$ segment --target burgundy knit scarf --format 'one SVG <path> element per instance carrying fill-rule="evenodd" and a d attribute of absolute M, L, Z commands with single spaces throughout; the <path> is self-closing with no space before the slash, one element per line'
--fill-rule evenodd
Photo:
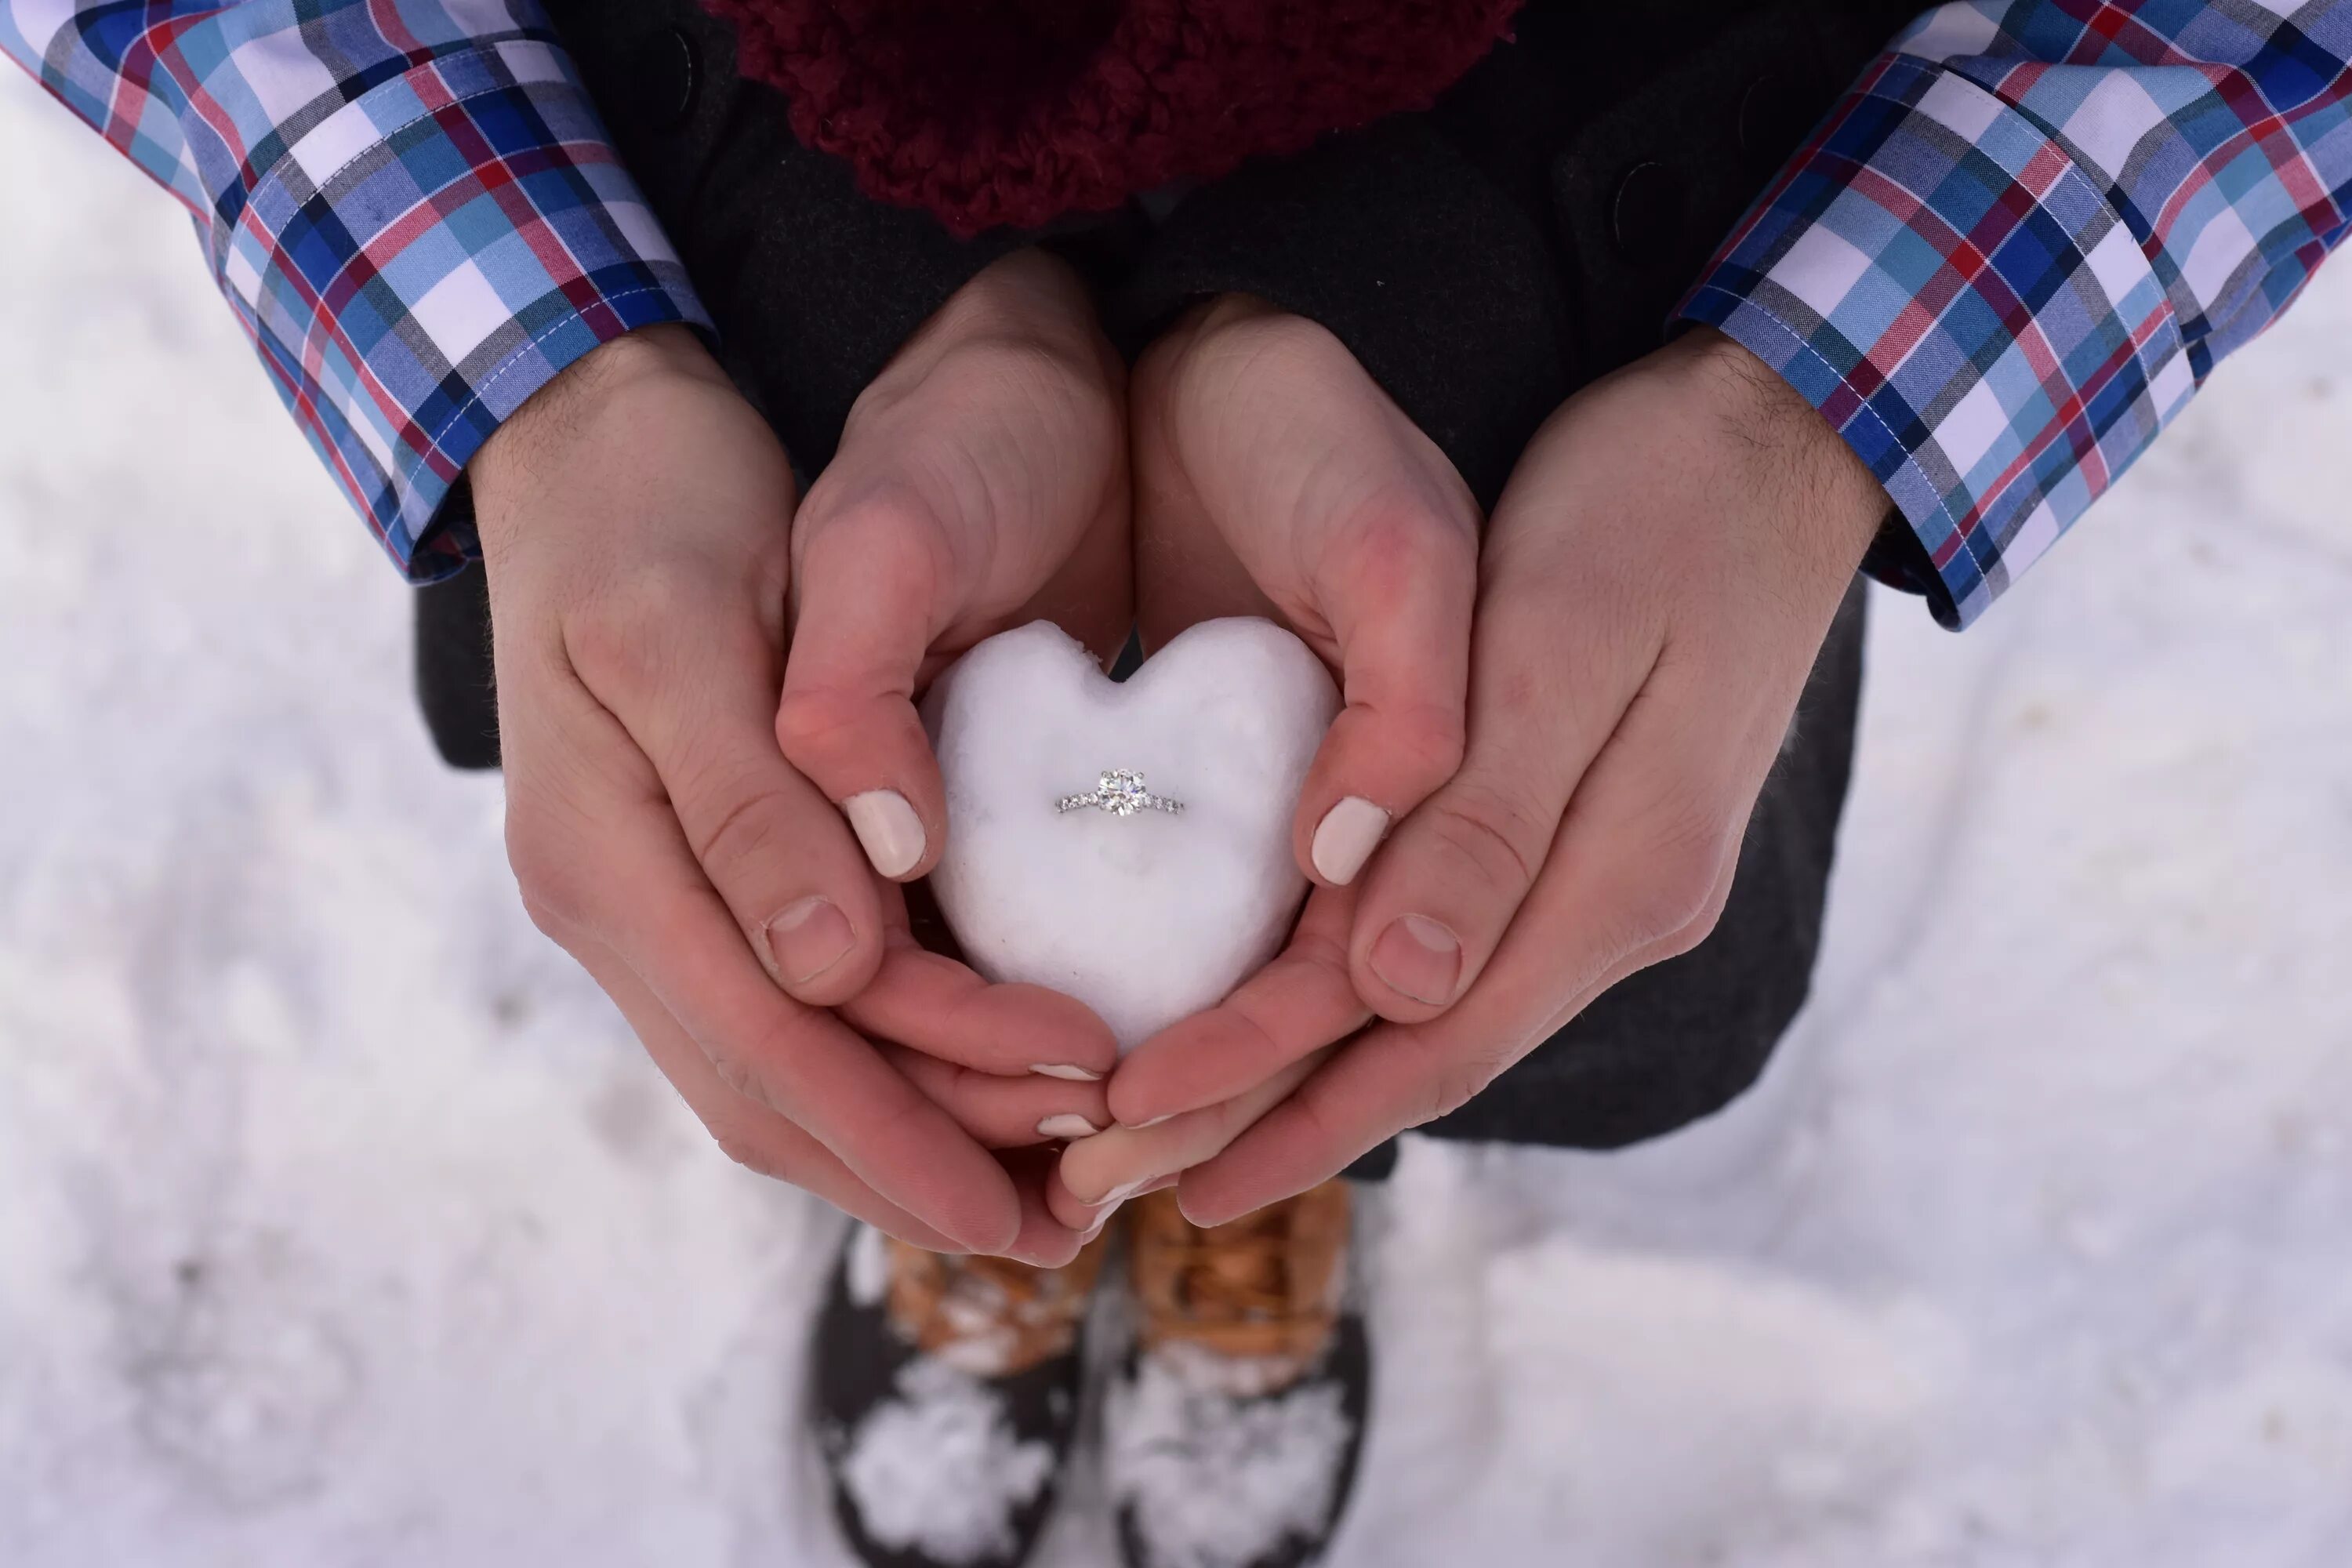
<path fill-rule="evenodd" d="M 961 237 L 999 225 L 1035 227 L 1066 212 L 1100 210 L 1171 181 L 1215 178 L 1250 156 L 1297 152 L 1321 134 L 1428 104 L 1495 46 L 1521 0 L 702 0 L 708 9 L 738 27 L 740 71 L 786 95 L 794 133 L 805 144 L 846 159 L 867 196 L 929 210 Z"/>

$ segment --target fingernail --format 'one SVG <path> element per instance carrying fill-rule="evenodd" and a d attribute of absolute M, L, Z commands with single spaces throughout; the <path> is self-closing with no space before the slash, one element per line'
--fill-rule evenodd
<path fill-rule="evenodd" d="M 1035 1074 L 1059 1079 L 1084 1082 L 1099 1081 L 1102 1074 L 1071 1064 L 1032 1064 L 1029 1070 Z"/>
<path fill-rule="evenodd" d="M 1346 886 L 1357 876 L 1387 831 L 1391 819 L 1389 813 L 1363 797 L 1350 795 L 1340 800 L 1328 810 L 1316 828 L 1311 844 L 1311 859 L 1318 873 L 1333 885 Z"/>
<path fill-rule="evenodd" d="M 874 869 L 887 879 L 902 876 L 919 862 L 925 851 L 925 835 L 919 820 L 908 802 L 896 791 L 881 789 L 853 795 L 841 805 Z"/>
<path fill-rule="evenodd" d="M 1133 1131 L 1139 1131 L 1151 1128 L 1171 1120 L 1174 1113 L 1166 1113 L 1142 1121 L 1122 1124 Z"/>
<path fill-rule="evenodd" d="M 836 905 L 822 896 L 808 896 L 788 906 L 768 922 L 764 931 L 776 972 L 789 984 L 805 983 L 822 974 L 848 952 L 854 942 L 854 929 Z"/>
<path fill-rule="evenodd" d="M 1109 1220 L 1123 1204 L 1124 1199 L 1106 1200 L 1094 1223 L 1082 1236 L 1082 1243 L 1089 1243 L 1098 1237 Z"/>
<path fill-rule="evenodd" d="M 1100 1130 L 1085 1118 L 1074 1113 L 1059 1113 L 1044 1118 L 1035 1125 L 1038 1134 L 1050 1139 L 1075 1140 L 1093 1136 Z"/>
<path fill-rule="evenodd" d="M 1148 1183 L 1161 1179 L 1147 1177 L 1111 1189 L 1095 1201 L 1096 1205 L 1115 1207 L 1144 1190 Z"/>
<path fill-rule="evenodd" d="M 1417 914 L 1408 914 L 1392 921 L 1375 942 L 1369 954 L 1370 966 L 1386 984 L 1406 996 L 1431 1005 L 1443 1005 L 1452 1001 L 1461 969 L 1461 943 L 1454 932 L 1442 923 Z"/>

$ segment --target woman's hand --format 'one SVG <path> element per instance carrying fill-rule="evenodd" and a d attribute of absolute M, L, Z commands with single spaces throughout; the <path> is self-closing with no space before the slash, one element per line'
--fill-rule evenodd
<path fill-rule="evenodd" d="M 936 672 L 978 640 L 1034 618 L 1051 618 L 1107 662 L 1123 647 L 1132 619 L 1129 479 L 1122 363 L 1098 330 L 1083 283 L 1064 262 L 1029 250 L 1000 260 L 964 287 L 907 344 L 853 406 L 837 456 L 812 485 L 793 524 L 793 629 L 776 728 L 787 758 L 846 813 L 878 874 L 901 883 L 927 873 L 937 860 L 946 826 L 944 787 L 913 700 Z"/>
<path fill-rule="evenodd" d="M 1345 703 L 1306 777 L 1292 832 L 1298 865 L 1318 886 L 1341 887 L 1355 879 L 1389 827 L 1450 776 L 1460 760 L 1479 519 L 1472 496 L 1450 463 L 1325 328 L 1242 296 L 1229 296 L 1194 311 L 1150 349 L 1136 369 L 1132 421 L 1139 595 L 1145 642 L 1155 648 L 1193 623 L 1218 616 L 1265 615 L 1290 627 L 1339 672 Z"/>
<path fill-rule="evenodd" d="M 1041 1142 L 1036 1122 L 1064 1113 L 1106 1121 L 1097 1074 L 1116 1057 L 1108 1031 L 1081 1005 L 1034 987 L 996 986 L 913 944 L 898 889 L 877 879 L 826 795 L 787 762 L 779 742 L 788 598 L 794 593 L 793 480 L 772 434 L 688 333 L 658 328 L 610 343 L 573 368 L 502 427 L 471 469 L 493 600 L 511 858 L 534 921 L 581 961 L 623 1009 L 657 1062 L 730 1154 L 921 1245 L 1059 1260 L 1076 1238 L 1046 1216 L 1038 1173 L 1016 1179 L 988 1148 Z M 982 396 L 973 362 L 1034 356 L 1003 315 L 959 296 L 892 366 L 890 408 L 936 411 L 944 428 L 898 442 L 856 419 L 835 469 L 877 493 L 919 492 L 942 469 L 972 481 L 945 498 L 994 504 L 1024 477 L 1040 406 L 1016 374 Z M 1037 614 L 1091 575 L 1101 613 L 1124 624 L 1124 519 L 1116 499 L 1097 531 L 1065 535 L 1060 557 L 1019 514 L 935 514 L 930 537 L 982 563 L 964 607 L 1044 588 Z M 821 616 L 803 616 L 793 658 L 855 669 L 864 648 L 887 645 L 875 588 L 851 571 L 827 574 L 822 596 L 851 654 L 834 648 Z M 1085 426 L 1046 426 L 1075 443 L 1062 457 L 1070 468 L 1116 473 L 1120 461 L 1114 364 L 1094 384 L 1112 399 L 1106 442 L 1087 448 Z M 1006 278 L 1034 282 L 1025 261 L 973 285 L 985 306 Z M 941 376 L 896 374 L 924 354 Z M 985 565 L 998 549 L 1019 558 L 1003 573 Z"/>
<path fill-rule="evenodd" d="M 1344 959 L 1356 880 L 1388 827 L 1451 774 L 1460 757 L 1477 545 L 1478 510 L 1453 467 L 1325 328 L 1233 296 L 1196 310 L 1150 350 L 1136 372 L 1132 421 L 1139 604 L 1146 641 L 1156 647 L 1198 620 L 1261 614 L 1291 626 L 1340 675 L 1347 704 L 1314 760 L 1293 826 L 1294 853 L 1317 885 L 1288 949 L 1225 1003 L 1146 1042 L 1113 1076 L 1109 1102 L 1125 1125 L 1071 1146 L 1050 1189 L 1055 1214 L 1074 1227 L 1099 1223 L 1107 1196 L 1209 1158 L 1297 1084 L 1311 1065 L 1306 1050 L 1268 1051 L 1266 1038 L 1328 1046 L 1370 1016 L 1350 989 Z M 1190 1113 L 1149 1128 L 1134 1126 L 1164 1105 Z"/>
<path fill-rule="evenodd" d="M 1772 371 L 1719 335 L 1700 330 L 1566 403 L 1530 444 L 1496 510 L 1483 555 L 1473 652 L 1467 750 L 1461 770 L 1403 823 L 1359 888 L 1344 941 L 1309 952 L 1276 1007 L 1245 994 L 1141 1047 L 1116 1075 L 1110 1100 L 1124 1123 L 1213 1107 L 1317 1055 L 1364 1005 L 1385 1021 L 1328 1054 L 1291 1095 L 1181 1184 L 1187 1214 L 1213 1225 L 1323 1181 L 1390 1135 L 1452 1111 L 1624 975 L 1692 948 L 1710 931 L 1726 899 L 1750 809 L 1780 750 L 1819 646 L 1888 502 L 1877 483 L 1823 420 Z"/>

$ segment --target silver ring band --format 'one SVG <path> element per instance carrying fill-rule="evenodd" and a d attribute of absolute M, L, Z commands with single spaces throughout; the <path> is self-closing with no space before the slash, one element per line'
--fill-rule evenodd
<path fill-rule="evenodd" d="M 1180 816 L 1186 809 L 1182 801 L 1149 793 L 1141 771 L 1122 768 L 1104 771 L 1095 790 L 1059 797 L 1054 805 L 1058 815 L 1092 807 L 1118 816 L 1131 816 L 1145 809 Z"/>

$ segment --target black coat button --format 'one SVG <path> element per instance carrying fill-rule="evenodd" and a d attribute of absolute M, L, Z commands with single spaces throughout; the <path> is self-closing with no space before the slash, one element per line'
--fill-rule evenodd
<path fill-rule="evenodd" d="M 1671 258 L 1680 246 L 1684 220 L 1685 191 L 1683 180 L 1667 164 L 1646 161 L 1634 166 L 1621 180 L 1612 207 L 1612 232 L 1620 251 L 1629 261 L 1655 264 Z"/>
<path fill-rule="evenodd" d="M 639 118 L 647 129 L 656 132 L 674 132 L 686 123 L 693 112 L 700 71 L 699 61 L 692 40 L 683 28 L 672 27 L 650 39 L 644 47 L 641 64 L 635 77 Z"/>

